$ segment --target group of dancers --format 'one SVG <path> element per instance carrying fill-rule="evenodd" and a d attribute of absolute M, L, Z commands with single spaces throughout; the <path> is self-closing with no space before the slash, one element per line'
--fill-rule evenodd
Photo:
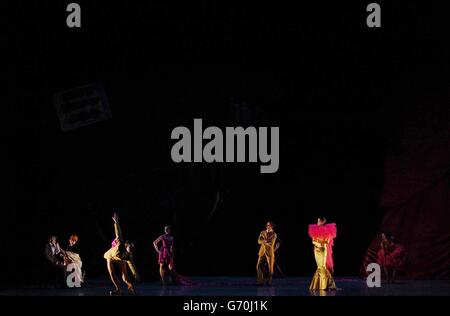
<path fill-rule="evenodd" d="M 336 223 L 327 223 L 326 217 L 319 217 L 316 223 L 309 225 L 308 233 L 312 241 L 314 256 L 317 267 L 309 287 L 311 291 L 337 290 L 333 275 L 334 271 L 333 256 L 333 247 L 337 232 Z M 139 281 L 140 277 L 133 259 L 133 244 L 123 238 L 118 214 L 114 213 L 112 218 L 115 232 L 115 237 L 109 250 L 104 253 L 104 257 L 109 275 L 115 289 L 109 293 L 113 295 L 121 295 L 120 277 L 130 293 L 136 293 L 133 283 L 127 270 L 130 270 L 134 280 Z M 266 284 L 271 286 L 275 268 L 281 271 L 276 262 L 276 254 L 280 241 L 274 229 L 275 225 L 272 221 L 268 221 L 265 230 L 261 231 L 258 238 L 259 249 L 256 267 L 257 280 L 256 285 L 261 286 Z M 175 269 L 174 262 L 174 238 L 171 231 L 171 226 L 165 226 L 164 231 L 153 243 L 154 248 L 158 255 L 159 272 L 163 285 L 171 283 L 185 285 L 194 284 L 190 280 L 178 274 Z M 57 244 L 55 235 L 50 238 L 46 248 L 46 257 L 52 264 L 64 266 L 70 263 L 74 264 L 76 272 L 82 282 L 84 278 L 81 272 L 82 263 L 77 245 L 78 238 L 75 234 L 69 238 L 69 246 L 64 250 Z M 405 251 L 403 247 L 393 242 L 393 236 L 388 233 L 382 233 L 382 240 L 380 250 L 378 254 L 378 263 L 383 266 L 387 282 L 394 282 L 396 269 L 402 265 Z"/>
<path fill-rule="evenodd" d="M 335 223 L 327 224 L 325 218 L 322 217 L 318 219 L 316 224 L 309 225 L 309 235 L 312 239 L 312 243 L 314 248 L 314 254 L 317 267 L 316 271 L 313 277 L 309 288 L 311 291 L 324 290 L 335 290 L 336 286 L 332 275 L 334 271 L 332 253 L 333 241 L 336 236 L 336 227 Z M 276 259 L 275 254 L 277 246 L 277 235 L 274 230 L 274 223 L 270 220 L 266 225 L 266 229 L 261 232 L 258 239 L 260 246 L 256 268 L 257 272 L 257 285 L 261 286 L 265 284 L 271 286 L 273 277 Z"/>
<path fill-rule="evenodd" d="M 53 235 L 48 238 L 44 253 L 47 260 L 47 267 L 49 271 L 49 275 L 56 278 L 51 282 L 54 284 L 62 284 L 62 277 L 67 271 L 66 267 L 71 265 L 72 271 L 75 275 L 76 280 L 78 280 L 80 284 L 84 284 L 84 274 L 82 271 L 82 261 L 80 255 L 80 250 L 78 242 L 78 235 L 70 235 L 67 246 L 65 249 L 59 245 L 56 236 Z M 53 273 L 55 269 L 57 273 Z"/>
<path fill-rule="evenodd" d="M 105 252 L 104 257 L 110 277 L 115 289 L 109 293 L 112 295 L 121 295 L 121 289 L 118 274 L 127 286 L 129 292 L 134 294 L 135 290 L 132 282 L 128 274 L 128 267 L 132 273 L 133 277 L 136 281 L 140 281 L 140 277 L 133 259 L 133 251 L 132 253 L 133 244 L 127 241 L 124 241 L 121 229 L 119 223 L 118 213 L 114 213 L 112 218 L 114 223 L 115 237 L 109 250 Z M 164 234 L 158 237 L 153 243 L 155 249 L 158 254 L 158 261 L 161 280 L 163 285 L 170 283 L 185 285 L 189 285 L 190 281 L 178 274 L 174 267 L 174 238 L 171 233 L 171 227 L 165 225 Z"/>

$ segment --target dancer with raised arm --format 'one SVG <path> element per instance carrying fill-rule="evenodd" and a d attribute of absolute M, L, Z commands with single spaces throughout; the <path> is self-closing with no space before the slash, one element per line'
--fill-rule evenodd
<path fill-rule="evenodd" d="M 135 289 L 128 275 L 127 268 L 127 263 L 135 277 L 138 275 L 132 259 L 131 244 L 124 241 L 119 223 L 119 218 L 117 213 L 114 213 L 112 218 L 114 223 L 115 235 L 115 239 L 111 248 L 104 254 L 104 258 L 106 259 L 107 267 L 111 280 L 116 290 L 110 292 L 111 295 L 121 295 L 121 291 L 119 281 L 117 274 L 121 275 L 124 282 L 131 293 L 135 294 Z"/>
<path fill-rule="evenodd" d="M 309 225 L 309 236 L 311 237 L 314 248 L 314 254 L 317 267 L 316 271 L 312 279 L 309 289 L 313 291 L 316 290 L 336 290 L 336 286 L 332 274 L 334 271 L 334 267 L 332 255 L 332 249 L 336 235 L 336 224 L 334 223 L 326 224 L 326 220 L 323 216 L 317 219 L 317 224 L 313 224 Z"/>

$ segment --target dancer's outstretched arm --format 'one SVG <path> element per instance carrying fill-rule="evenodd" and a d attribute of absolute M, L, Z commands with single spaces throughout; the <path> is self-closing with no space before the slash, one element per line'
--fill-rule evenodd
<path fill-rule="evenodd" d="M 122 234 L 121 229 L 119 223 L 119 218 L 117 213 L 115 211 L 114 214 L 112 218 L 114 222 L 115 236 L 115 237 L 117 241 L 122 240 Z"/>
<path fill-rule="evenodd" d="M 136 281 L 140 281 L 140 277 L 135 264 L 134 261 L 132 253 L 130 253 L 130 255 L 127 261 L 127 264 L 131 271 Z"/>

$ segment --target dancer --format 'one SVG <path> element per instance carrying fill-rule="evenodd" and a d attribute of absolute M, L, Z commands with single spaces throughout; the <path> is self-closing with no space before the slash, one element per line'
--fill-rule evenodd
<path fill-rule="evenodd" d="M 171 234 L 171 226 L 167 225 L 164 229 L 164 234 L 158 237 L 153 243 L 154 248 L 158 254 L 158 263 L 160 267 L 159 269 L 162 285 L 167 284 L 167 275 L 169 274 L 172 282 L 173 282 L 174 260 L 174 238 Z M 159 247 L 159 243 L 162 243 L 161 247 Z"/>
<path fill-rule="evenodd" d="M 405 260 L 406 252 L 403 246 L 394 242 L 394 236 L 390 233 L 384 231 L 381 235 L 382 239 L 380 246 L 380 249 L 377 254 L 378 259 L 378 263 L 383 267 L 387 283 L 394 283 L 396 275 L 397 270 L 403 266 Z"/>
<path fill-rule="evenodd" d="M 308 232 L 314 246 L 314 254 L 317 267 L 316 271 L 312 279 L 309 289 L 312 290 L 335 290 L 336 286 L 332 274 L 334 271 L 332 254 L 333 240 L 336 236 L 336 224 L 334 223 L 326 224 L 326 219 L 323 217 L 317 219 L 317 224 L 313 224 L 309 225 L 309 230 Z"/>
<path fill-rule="evenodd" d="M 162 285 L 173 284 L 187 286 L 194 285 L 194 282 L 187 278 L 177 273 L 174 264 L 174 238 L 171 234 L 172 230 L 171 226 L 167 225 L 164 229 L 164 234 L 158 237 L 153 243 L 154 248 L 158 254 L 158 259 L 159 269 Z M 158 246 L 161 242 L 161 247 Z"/>
<path fill-rule="evenodd" d="M 115 290 L 110 292 L 111 295 L 121 295 L 121 291 L 118 278 L 116 274 L 116 268 L 121 275 L 124 282 L 127 286 L 129 291 L 135 295 L 135 290 L 133 285 L 128 275 L 127 268 L 127 264 L 129 265 L 131 270 L 136 278 L 137 271 L 132 260 L 132 256 L 131 249 L 132 245 L 128 242 L 124 242 L 122 238 L 122 234 L 119 223 L 119 218 L 117 213 L 114 213 L 112 218 L 114 223 L 115 234 L 115 238 L 114 245 L 104 255 L 105 260 L 106 258 L 108 272 L 115 288 Z"/>
<path fill-rule="evenodd" d="M 75 275 L 82 285 L 84 282 L 84 278 L 82 272 L 82 261 L 80 255 L 80 250 L 78 242 L 78 236 L 76 235 L 72 235 L 69 239 L 69 244 L 66 249 L 67 250 L 61 250 L 64 255 L 64 262 L 66 266 L 69 264 L 73 264 L 75 269 Z"/>
<path fill-rule="evenodd" d="M 262 231 L 259 235 L 258 242 L 261 246 L 258 255 L 258 259 L 256 267 L 257 273 L 257 285 L 264 285 L 265 280 L 267 280 L 267 283 L 270 287 L 272 284 L 272 279 L 274 270 L 275 254 L 275 247 L 277 236 L 274 230 L 274 224 L 272 221 L 268 221 L 266 225 L 266 230 Z M 266 277 L 264 274 L 263 267 L 264 263 L 265 264 L 267 264 L 268 269 Z"/>
<path fill-rule="evenodd" d="M 127 254 L 126 261 L 128 269 L 130 270 L 134 278 L 137 282 L 140 282 L 141 280 L 140 276 L 136 267 L 134 260 L 133 252 L 134 248 L 134 243 L 133 243 L 129 241 L 125 241 Z M 118 243 L 119 242 L 115 239 L 111 242 L 111 247 L 115 247 Z"/>

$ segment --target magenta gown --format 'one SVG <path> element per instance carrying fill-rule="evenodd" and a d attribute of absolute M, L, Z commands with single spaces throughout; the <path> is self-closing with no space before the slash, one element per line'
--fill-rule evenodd
<path fill-rule="evenodd" d="M 173 244 L 173 238 L 169 238 L 168 236 L 164 235 L 163 235 L 161 239 L 162 245 L 160 249 L 159 250 L 158 260 L 158 264 L 165 264 L 172 265 L 173 267 L 174 262 L 172 250 Z"/>
<path fill-rule="evenodd" d="M 158 259 L 158 264 L 164 264 L 171 265 L 173 268 L 171 272 L 170 272 L 173 283 L 178 285 L 189 286 L 194 285 L 193 281 L 183 276 L 176 272 L 174 265 L 174 256 L 172 251 L 173 243 L 174 239 L 167 236 L 163 235 L 161 239 L 162 245 L 159 250 Z"/>

